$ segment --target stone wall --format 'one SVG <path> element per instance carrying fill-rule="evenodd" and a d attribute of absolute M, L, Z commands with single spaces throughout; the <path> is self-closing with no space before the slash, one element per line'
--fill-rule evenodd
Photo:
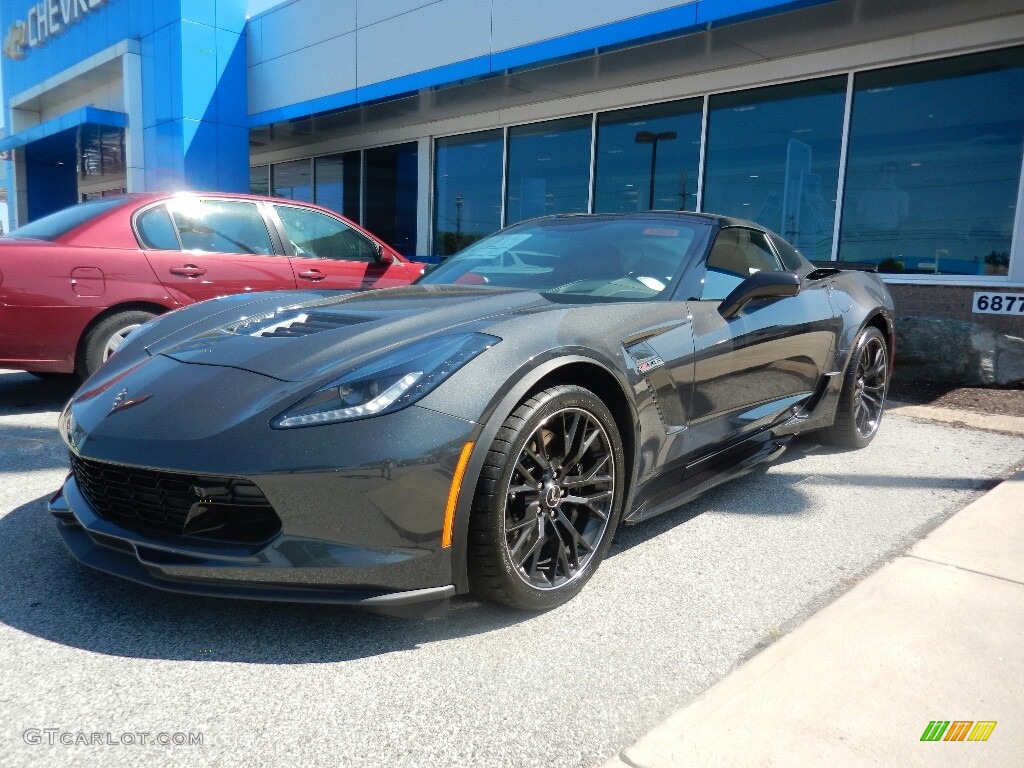
<path fill-rule="evenodd" d="M 995 292 L 1024 295 L 1024 288 L 994 289 L 990 287 L 913 284 L 888 284 L 895 306 L 897 340 L 896 375 L 899 379 L 979 386 L 1016 387 L 1024 384 L 1024 314 L 976 314 L 972 312 L 975 291 Z"/>
<path fill-rule="evenodd" d="M 921 284 L 897 284 L 887 283 L 888 288 L 893 297 L 896 317 L 912 316 L 941 317 L 985 325 L 994 330 L 1011 336 L 1024 337 L 1024 313 L 1012 315 L 974 314 L 972 310 L 974 293 L 978 291 L 993 292 L 1003 290 L 989 286 L 960 286 Z M 1024 287 L 1004 289 L 1006 293 L 1024 295 Z"/>

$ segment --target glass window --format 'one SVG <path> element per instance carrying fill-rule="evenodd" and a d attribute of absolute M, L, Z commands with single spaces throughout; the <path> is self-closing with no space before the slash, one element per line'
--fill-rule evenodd
<path fill-rule="evenodd" d="M 262 166 L 255 166 L 250 168 L 250 193 L 260 195 L 269 195 L 269 166 L 264 165 Z"/>
<path fill-rule="evenodd" d="M 453 254 L 485 236 L 498 230 L 501 226 L 503 138 L 501 129 L 438 139 L 435 145 L 435 182 L 433 251 L 435 255 L 447 256 Z"/>
<path fill-rule="evenodd" d="M 80 127 L 78 139 L 79 171 L 81 178 L 112 176 L 123 176 L 126 172 L 125 132 L 124 128 L 114 128 L 88 123 Z"/>
<path fill-rule="evenodd" d="M 360 219 L 360 152 L 354 151 L 342 154 L 319 157 L 315 158 L 315 202 L 355 221 Z"/>
<path fill-rule="evenodd" d="M 310 159 L 305 159 L 274 164 L 272 173 L 273 189 L 273 196 L 308 202 L 313 202 L 312 175 L 312 164 Z"/>
<path fill-rule="evenodd" d="M 710 98 L 703 210 L 748 219 L 775 231 L 800 250 L 808 259 L 831 259 L 847 77 L 833 77 L 714 96 Z"/>
<path fill-rule="evenodd" d="M 169 205 L 184 250 L 196 250 L 210 252 L 258 254 L 267 255 L 272 252 L 271 242 L 262 216 L 253 203 L 237 201 L 181 198 L 173 201 Z"/>
<path fill-rule="evenodd" d="M 150 209 L 139 215 L 136 220 L 136 229 L 140 240 L 144 248 L 160 250 L 180 250 L 180 245 L 173 224 L 165 206 L 161 205 Z"/>
<path fill-rule="evenodd" d="M 598 116 L 595 211 L 623 213 L 650 210 L 696 210 L 696 205 L 703 108 L 701 98 L 677 102 L 603 113 Z"/>
<path fill-rule="evenodd" d="M 552 300 L 571 302 L 668 299 L 674 281 L 695 255 L 703 252 L 710 228 L 705 221 L 652 216 L 641 218 L 600 217 L 582 219 L 571 217 L 522 222 L 471 245 L 419 279 L 420 284 L 467 285 L 520 288 L 544 292 Z"/>
<path fill-rule="evenodd" d="M 584 116 L 514 127 L 509 130 L 509 146 L 507 188 L 507 225 L 542 215 L 561 213 L 586 213 L 588 208 L 591 131 L 591 117 Z"/>
<path fill-rule="evenodd" d="M 1007 275 L 1021 166 L 1024 129 L 1024 49 L 1020 47 L 863 73 L 856 75 L 839 254 L 839 259 L 879 264 L 883 272 L 932 274 Z"/>
<path fill-rule="evenodd" d="M 404 144 L 370 149 L 365 152 L 365 213 L 363 226 L 404 255 L 416 254 L 418 186 L 418 147 L 416 141 Z"/>
<path fill-rule="evenodd" d="M 86 202 L 71 206 L 31 222 L 10 232 L 8 236 L 30 238 L 44 240 L 54 240 L 95 217 L 99 216 L 125 203 L 124 198 L 103 198 L 103 199 Z"/>
<path fill-rule="evenodd" d="M 287 236 L 290 241 L 296 256 L 337 260 L 360 261 L 376 261 L 376 246 L 359 232 L 337 219 L 317 211 L 287 206 L 275 206 Z"/>
<path fill-rule="evenodd" d="M 762 233 L 741 227 L 730 227 L 720 231 L 707 260 L 707 268 L 701 298 L 705 300 L 722 300 L 748 277 L 760 271 L 782 271 L 782 266 Z"/>

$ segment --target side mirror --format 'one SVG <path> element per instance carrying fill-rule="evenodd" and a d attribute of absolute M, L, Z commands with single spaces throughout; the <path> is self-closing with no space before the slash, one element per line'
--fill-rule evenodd
<path fill-rule="evenodd" d="M 728 320 L 737 315 L 744 306 L 752 300 L 766 298 L 780 298 L 798 295 L 801 287 L 801 278 L 796 274 L 791 272 L 769 271 L 759 271 L 748 277 L 735 288 L 721 303 L 718 308 L 719 315 Z"/>
<path fill-rule="evenodd" d="M 390 253 L 385 250 L 381 243 L 374 241 L 375 261 L 380 264 L 389 264 L 393 262 L 393 258 Z"/>

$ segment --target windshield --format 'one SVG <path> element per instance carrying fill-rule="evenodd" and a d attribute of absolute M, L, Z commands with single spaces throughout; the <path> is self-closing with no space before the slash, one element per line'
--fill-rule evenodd
<path fill-rule="evenodd" d="M 644 301 L 668 297 L 674 282 L 693 256 L 702 253 L 710 227 L 702 220 L 663 216 L 632 216 L 628 217 L 574 217 L 537 219 L 505 229 L 466 248 L 420 278 L 419 284 L 464 284 L 520 288 L 585 300 Z"/>
<path fill-rule="evenodd" d="M 111 197 L 77 204 L 38 219 L 10 232 L 8 236 L 46 240 L 53 240 L 59 237 L 89 220 L 108 211 L 125 202 L 125 197 Z"/>

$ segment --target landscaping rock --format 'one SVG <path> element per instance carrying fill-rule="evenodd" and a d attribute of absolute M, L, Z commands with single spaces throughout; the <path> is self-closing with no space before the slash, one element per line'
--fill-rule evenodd
<path fill-rule="evenodd" d="M 964 386 L 1012 386 L 1024 383 L 1024 339 L 1003 334 L 981 324 L 936 317 L 912 316 L 899 318 L 896 322 L 897 350 L 896 355 L 897 375 L 901 380 L 949 383 Z"/>

